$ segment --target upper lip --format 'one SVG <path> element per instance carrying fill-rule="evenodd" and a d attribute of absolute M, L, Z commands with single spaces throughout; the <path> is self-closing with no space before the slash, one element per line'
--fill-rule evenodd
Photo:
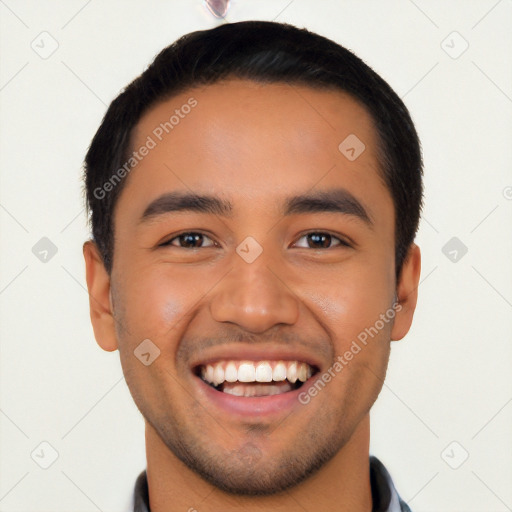
<path fill-rule="evenodd" d="M 308 364 L 316 371 L 320 369 L 321 363 L 314 355 L 291 347 L 285 347 L 272 345 L 245 346 L 239 342 L 236 344 L 224 345 L 211 349 L 205 354 L 191 362 L 191 369 L 195 370 L 199 367 L 225 360 L 272 361 L 295 361 L 304 362 Z"/>

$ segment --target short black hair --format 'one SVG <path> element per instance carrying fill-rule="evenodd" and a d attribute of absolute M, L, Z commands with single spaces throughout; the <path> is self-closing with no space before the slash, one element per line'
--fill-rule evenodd
<path fill-rule="evenodd" d="M 246 21 L 237 23 L 224 24 L 209 30 L 196 31 L 185 35 L 160 52 L 146 70 L 123 90 L 111 103 L 93 139 L 86 155 L 84 173 L 86 204 L 92 228 L 92 236 L 99 250 L 108 273 L 112 269 L 114 248 L 113 215 L 116 202 L 126 180 L 126 173 L 119 172 L 129 159 L 131 133 L 140 119 L 149 108 L 190 88 L 212 84 L 225 79 L 238 78 L 263 83 L 285 83 L 302 85 L 317 89 L 338 90 L 347 93 L 364 106 L 372 117 L 378 138 L 378 151 L 381 176 L 393 199 L 395 214 L 395 271 L 398 278 L 409 247 L 416 235 L 423 203 L 423 167 L 420 143 L 410 115 L 402 100 L 382 78 L 349 50 L 329 39 L 307 30 L 283 23 L 260 21 Z"/>

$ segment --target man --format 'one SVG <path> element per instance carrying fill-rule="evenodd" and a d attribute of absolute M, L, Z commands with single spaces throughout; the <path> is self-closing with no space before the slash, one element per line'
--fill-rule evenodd
<path fill-rule="evenodd" d="M 133 504 L 136 512 L 263 510 L 408 511 L 380 460 L 369 456 L 369 412 L 383 385 L 392 341 L 406 336 L 415 310 L 420 270 L 420 250 L 414 243 L 422 204 L 422 165 L 419 141 L 406 107 L 388 85 L 356 56 L 334 42 L 302 29 L 272 22 L 241 22 L 186 35 L 160 53 L 149 67 L 112 102 L 86 156 L 85 183 L 94 239 L 83 245 L 92 322 L 97 343 L 108 352 L 118 349 L 128 387 L 146 422 L 147 469 L 137 479 Z"/>

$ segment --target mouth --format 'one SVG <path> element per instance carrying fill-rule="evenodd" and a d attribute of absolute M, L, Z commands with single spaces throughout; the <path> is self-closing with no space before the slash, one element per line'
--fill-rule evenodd
<path fill-rule="evenodd" d="M 238 397 L 250 398 L 263 397 L 285 394 L 297 390 L 302 387 L 304 383 L 318 372 L 318 368 L 302 361 L 294 360 L 287 361 L 283 360 L 262 360 L 258 361 L 244 360 L 221 360 L 211 363 L 197 365 L 194 369 L 195 375 L 212 388 L 219 392 Z"/>

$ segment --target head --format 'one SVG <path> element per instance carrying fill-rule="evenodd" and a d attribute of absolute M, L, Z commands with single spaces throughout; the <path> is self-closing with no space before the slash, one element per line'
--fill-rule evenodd
<path fill-rule="evenodd" d="M 91 144 L 85 160 L 85 186 L 94 239 L 84 245 L 93 326 L 98 343 L 106 350 L 118 349 L 128 386 L 150 429 L 175 458 L 224 491 L 243 494 L 270 494 L 286 489 L 320 469 L 347 444 L 380 392 L 389 358 L 390 341 L 403 338 L 412 322 L 420 270 L 419 248 L 414 244 L 422 204 L 422 163 L 418 138 L 408 111 L 389 85 L 351 52 L 324 37 L 287 25 L 269 22 L 242 22 L 188 34 L 161 52 L 150 66 L 112 102 Z M 278 361 L 307 363 L 312 376 L 297 390 L 283 392 L 283 404 L 271 411 L 270 398 L 240 398 L 235 406 L 200 377 L 209 364 L 232 361 L 238 369 L 240 360 L 267 361 L 274 370 Z M 263 404 L 259 416 L 243 407 L 250 401 Z"/>

